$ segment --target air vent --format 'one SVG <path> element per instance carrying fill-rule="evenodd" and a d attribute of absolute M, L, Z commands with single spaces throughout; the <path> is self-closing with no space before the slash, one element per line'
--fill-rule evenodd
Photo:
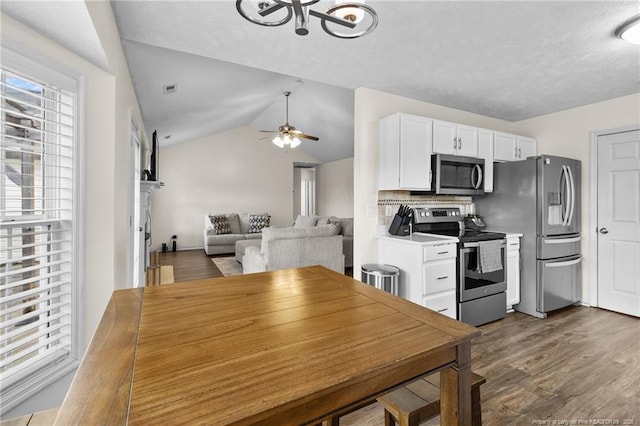
<path fill-rule="evenodd" d="M 168 94 L 175 93 L 177 90 L 177 84 L 173 83 L 175 84 L 170 84 L 163 86 L 163 94 Z"/>

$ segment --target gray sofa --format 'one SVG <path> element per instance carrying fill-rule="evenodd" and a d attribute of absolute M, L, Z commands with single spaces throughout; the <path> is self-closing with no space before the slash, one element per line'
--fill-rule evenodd
<path fill-rule="evenodd" d="M 333 216 L 299 216 L 295 219 L 294 228 L 308 227 L 321 226 L 330 223 L 337 223 L 340 225 L 339 234 L 343 236 L 343 253 L 345 257 L 345 267 L 353 267 L 353 218 L 340 218 Z"/>
<path fill-rule="evenodd" d="M 344 274 L 343 236 L 339 234 L 340 227 L 337 223 L 310 227 L 264 228 L 262 232 L 263 236 L 260 246 L 247 246 L 243 259 L 243 273 L 252 273 L 316 265 L 321 265 Z"/>
<path fill-rule="evenodd" d="M 266 213 L 251 214 L 247 213 L 228 213 L 223 215 L 214 215 L 206 214 L 204 218 L 203 242 L 205 251 L 207 255 L 231 253 L 235 253 L 236 242 L 243 240 L 257 240 L 262 238 L 262 234 L 260 231 L 256 232 L 256 228 L 251 229 L 252 223 L 252 217 L 261 217 L 270 216 Z M 226 216 L 229 227 L 228 231 L 217 229 L 212 223 L 211 216 Z M 268 226 L 269 222 L 267 218 L 266 223 L 262 222 L 262 226 Z"/>

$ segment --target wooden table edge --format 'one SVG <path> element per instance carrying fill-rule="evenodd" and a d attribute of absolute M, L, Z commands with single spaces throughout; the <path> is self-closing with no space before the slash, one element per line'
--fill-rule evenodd
<path fill-rule="evenodd" d="M 83 424 L 127 424 L 129 404 L 137 341 L 144 288 L 131 289 L 114 291 L 107 306 L 97 329 L 76 373 L 54 423 L 56 425 Z M 103 366 L 109 364 L 109 369 Z"/>

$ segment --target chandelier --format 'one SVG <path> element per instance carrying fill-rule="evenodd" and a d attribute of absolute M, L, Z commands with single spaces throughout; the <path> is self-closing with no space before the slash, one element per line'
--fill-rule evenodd
<path fill-rule="evenodd" d="M 364 4 L 364 0 L 353 0 L 349 2 L 341 3 L 337 0 L 335 5 L 331 7 L 325 12 L 320 12 L 309 8 L 320 0 L 236 0 L 236 8 L 242 17 L 249 21 L 259 25 L 272 27 L 286 24 L 295 16 L 295 32 L 299 35 L 307 35 L 309 31 L 308 26 L 309 18 L 313 16 L 320 19 L 323 30 L 332 36 L 345 39 L 357 38 L 368 34 L 374 30 L 378 23 L 378 16 L 373 8 Z"/>

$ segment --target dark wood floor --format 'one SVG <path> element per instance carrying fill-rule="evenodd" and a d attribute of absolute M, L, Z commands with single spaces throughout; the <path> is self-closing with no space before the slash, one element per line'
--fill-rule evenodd
<path fill-rule="evenodd" d="M 483 424 L 488 426 L 547 424 L 577 424 L 640 425 L 640 319 L 595 308 L 572 307 L 552 314 L 543 320 L 518 313 L 509 314 L 505 319 L 479 327 L 483 335 L 472 344 L 472 369 L 488 379 L 481 389 Z M 341 425 L 384 426 L 383 411 L 379 405 L 373 405 L 341 419 Z M 438 418 L 424 424 L 438 424 Z"/>
<path fill-rule="evenodd" d="M 173 265 L 174 282 L 186 281 L 199 279 L 214 278 L 223 276 L 219 269 L 211 260 L 214 257 L 223 257 L 230 256 L 230 254 L 208 256 L 203 249 L 196 249 L 194 250 L 187 250 L 163 253 L 159 253 L 159 261 L 161 265 Z M 353 276 L 352 268 L 346 268 L 345 274 L 349 276 Z"/>
<path fill-rule="evenodd" d="M 485 425 L 510 425 L 555 424 L 640 424 L 640 319 L 595 308 L 573 307 L 551 314 L 545 321 L 519 313 L 511 313 L 504 319 L 480 327 L 483 335 L 472 344 L 472 369 L 488 379 L 481 389 L 483 420 Z M 221 276 L 220 272 L 203 250 L 161 254 L 161 264 L 173 264 L 175 281 Z M 384 426 L 383 409 L 376 404 L 342 418 L 341 425 Z M 438 418 L 425 424 L 438 424 Z"/>
<path fill-rule="evenodd" d="M 211 259 L 213 256 L 208 256 L 203 249 L 197 249 L 163 253 L 159 253 L 159 260 L 161 265 L 173 265 L 174 281 L 176 282 L 200 279 L 222 277 L 223 275 Z"/>

